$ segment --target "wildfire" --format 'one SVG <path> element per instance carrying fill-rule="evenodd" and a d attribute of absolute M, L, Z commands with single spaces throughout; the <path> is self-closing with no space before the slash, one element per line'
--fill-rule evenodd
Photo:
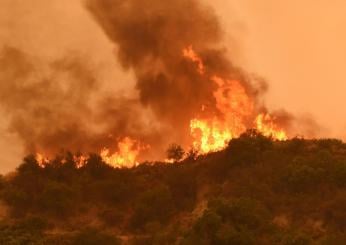
<path fill-rule="evenodd" d="M 140 152 L 145 147 L 139 146 L 138 142 L 126 136 L 124 139 L 118 142 L 118 151 L 112 154 L 111 154 L 109 149 L 105 148 L 100 152 L 100 156 L 105 163 L 110 165 L 114 167 L 132 167 L 138 165 L 137 158 Z M 73 160 L 77 168 L 83 167 L 86 163 L 88 158 L 84 155 L 79 154 L 73 156 Z M 45 168 L 48 163 L 49 163 L 49 159 L 40 153 L 36 153 L 35 157 L 37 162 L 40 167 Z M 66 159 L 62 159 L 63 165 L 66 161 Z"/>
<path fill-rule="evenodd" d="M 49 158 L 46 158 L 43 154 L 39 153 L 38 154 L 37 152 L 35 157 L 37 162 L 40 167 L 45 167 L 46 163 L 47 165 L 48 159 Z"/>
<path fill-rule="evenodd" d="M 137 165 L 138 164 L 136 160 L 142 148 L 138 146 L 138 142 L 128 137 L 125 137 L 124 139 L 118 142 L 118 150 L 115 154 L 111 154 L 109 149 L 106 148 L 101 151 L 100 155 L 105 163 L 106 163 L 114 167 L 132 167 Z"/>
<path fill-rule="evenodd" d="M 219 151 L 225 148 L 230 140 L 239 136 L 246 131 L 248 119 L 253 117 L 256 113 L 253 99 L 248 93 L 243 85 L 238 80 L 230 80 L 224 79 L 216 75 L 209 78 L 217 86 L 213 93 L 216 103 L 216 108 L 218 112 L 218 116 L 213 115 L 203 119 L 194 118 L 190 122 L 190 131 L 193 138 L 193 147 L 198 150 L 201 154 L 205 154 L 211 152 Z M 268 114 L 259 114 L 256 118 L 254 123 L 257 130 L 264 135 L 279 140 L 286 140 L 287 136 L 285 132 L 276 125 L 272 117 Z M 183 56 L 198 65 L 197 69 L 200 75 L 204 75 L 205 67 L 202 59 L 196 53 L 190 45 L 188 48 L 183 50 Z M 206 107 L 204 104 L 201 111 L 204 112 Z"/>
<path fill-rule="evenodd" d="M 224 149 L 227 145 L 228 141 L 233 138 L 232 131 L 226 127 L 220 124 L 217 120 L 213 120 L 209 123 L 207 120 L 203 120 L 193 119 L 190 123 L 190 127 L 193 138 L 195 139 L 193 143 L 193 147 L 203 154 L 210 152 L 218 151 Z"/>
<path fill-rule="evenodd" d="M 278 126 L 274 117 L 267 113 L 259 113 L 255 106 L 254 98 L 240 81 L 232 79 L 225 79 L 216 74 L 207 78 L 213 83 L 215 88 L 212 94 L 214 98 L 215 105 L 205 104 L 201 105 L 199 116 L 190 120 L 190 131 L 192 138 L 192 147 L 201 154 L 205 154 L 222 150 L 227 147 L 230 140 L 238 137 L 250 127 L 253 127 L 265 136 L 278 140 L 285 140 L 288 138 L 286 132 Z M 100 153 L 101 158 L 105 163 L 115 167 L 132 167 L 138 164 L 137 159 L 141 151 L 148 147 L 143 147 L 138 141 L 129 137 L 125 137 L 117 143 L 117 150 L 113 154 L 109 148 L 104 148 Z M 192 46 L 183 50 L 183 56 L 197 65 L 196 69 L 201 76 L 210 76 L 205 72 L 206 68 L 201 57 L 193 50 Z M 72 157 L 78 168 L 85 165 L 88 158 L 82 155 Z M 43 154 L 36 154 L 36 159 L 39 165 L 44 168 L 49 161 Z M 167 163 L 171 161 L 166 160 Z"/>
<path fill-rule="evenodd" d="M 189 59 L 195 63 L 196 63 L 198 67 L 198 71 L 201 75 L 204 74 L 205 70 L 205 67 L 202 60 L 196 53 L 193 49 L 192 46 L 188 46 L 190 47 L 183 49 L 183 56 L 188 59 Z"/>
<path fill-rule="evenodd" d="M 79 155 L 77 156 L 73 156 L 73 160 L 77 168 L 81 168 L 82 167 L 86 164 L 87 158 L 87 157 L 83 155 Z"/>
<path fill-rule="evenodd" d="M 274 122 L 274 121 L 271 115 L 262 113 L 258 115 L 255 121 L 256 125 L 256 129 L 264 135 L 264 136 L 271 137 L 274 139 L 279 140 L 287 140 L 287 135 L 285 131 L 279 128 L 278 127 Z"/>

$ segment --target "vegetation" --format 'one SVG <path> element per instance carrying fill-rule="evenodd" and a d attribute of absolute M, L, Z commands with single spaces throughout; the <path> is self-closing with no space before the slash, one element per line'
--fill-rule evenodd
<path fill-rule="evenodd" d="M 201 156 L 192 151 L 186 154 L 181 147 L 173 144 L 167 152 L 168 158 L 174 160 L 174 164 L 160 163 L 146 163 L 130 169 L 115 169 L 105 164 L 98 155 L 90 155 L 84 166 L 77 168 L 72 155 L 68 153 L 56 157 L 42 169 L 33 156 L 26 157 L 15 173 L 0 177 L 0 193 L 3 207 L 8 209 L 7 215 L 0 219 L 0 244 L 179 244 L 183 245 L 196 244 L 238 245 L 263 244 L 296 245 L 318 244 L 323 245 L 346 244 L 346 144 L 338 140 L 330 139 L 312 140 L 296 139 L 280 142 L 274 141 L 253 131 L 249 131 L 237 139 L 232 140 L 224 151 Z M 187 159 L 181 160 L 184 154 Z"/>

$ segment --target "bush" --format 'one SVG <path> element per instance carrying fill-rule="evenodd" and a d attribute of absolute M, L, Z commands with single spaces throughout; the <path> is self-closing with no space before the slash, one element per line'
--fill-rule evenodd
<path fill-rule="evenodd" d="M 4 224 L 5 223 L 0 224 L 0 244 L 13 245 L 19 245 L 26 244 L 30 245 L 43 244 L 43 240 L 44 236 L 42 232 L 48 226 L 42 219 L 38 218 L 29 218 L 18 223 L 14 225 Z"/>
<path fill-rule="evenodd" d="M 333 167 L 331 171 L 331 176 L 332 182 L 333 182 L 337 185 L 341 187 L 346 187 L 346 161 L 338 161 Z"/>
<path fill-rule="evenodd" d="M 44 211 L 48 213 L 57 217 L 62 217 L 73 212 L 74 205 L 73 199 L 74 195 L 73 191 L 67 186 L 63 184 L 54 182 L 49 182 L 46 186 L 43 192 L 38 198 L 37 202 L 37 207 L 39 207 L 40 211 Z"/>
<path fill-rule="evenodd" d="M 176 144 L 171 144 L 167 150 L 167 158 L 176 162 L 181 160 L 184 157 L 185 153 L 182 147 Z"/>
<path fill-rule="evenodd" d="M 268 138 L 265 137 L 257 132 L 253 130 L 249 130 L 237 139 L 232 139 L 229 144 L 227 148 L 227 153 L 232 164 L 235 165 L 249 165 L 258 163 L 261 159 L 262 153 L 267 150 L 269 150 L 272 146 L 272 141 Z"/>
<path fill-rule="evenodd" d="M 292 193 L 300 193 L 312 190 L 320 183 L 324 175 L 324 170 L 320 168 L 316 168 L 303 164 L 290 164 L 286 169 L 283 174 L 281 178 L 282 183 L 287 190 Z"/>
<path fill-rule="evenodd" d="M 209 208 L 216 211 L 215 212 L 222 218 L 224 223 L 228 223 L 240 230 L 240 229 L 245 228 L 250 230 L 254 230 L 259 229 L 267 225 L 269 221 L 269 216 L 267 211 L 256 201 L 252 199 L 245 198 L 241 198 L 231 201 L 220 199 L 214 200 L 209 203 Z"/>
<path fill-rule="evenodd" d="M 119 245 L 121 244 L 119 240 L 115 237 L 109 234 L 100 231 L 95 229 L 85 229 L 73 237 L 72 240 L 71 244 L 74 245 Z"/>
<path fill-rule="evenodd" d="M 132 228 L 137 229 L 144 228 L 145 224 L 156 221 L 162 223 L 166 223 L 172 214 L 174 207 L 172 204 L 172 196 L 170 190 L 165 186 L 158 186 L 142 194 L 136 204 L 133 215 L 131 219 L 131 224 Z"/>

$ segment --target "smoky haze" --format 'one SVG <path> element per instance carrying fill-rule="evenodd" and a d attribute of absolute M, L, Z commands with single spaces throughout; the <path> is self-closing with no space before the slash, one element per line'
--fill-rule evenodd
<path fill-rule="evenodd" d="M 118 58 L 124 70 L 133 70 L 137 81 L 136 88 L 139 93 L 138 97 L 134 94 L 126 98 L 117 93 L 103 94 L 99 93 L 101 85 L 93 68 L 82 55 L 70 54 L 44 62 L 39 58 L 13 47 L 4 47 L 1 52 L 0 64 L 2 68 L 0 72 L 0 101 L 2 108 L 9 117 L 9 130 L 17 135 L 24 143 L 26 153 L 41 152 L 48 155 L 55 154 L 63 149 L 72 151 L 91 152 L 99 151 L 104 147 L 115 149 L 117 141 L 122 137 L 129 136 L 151 145 L 152 154 L 161 153 L 171 140 L 182 144 L 187 143 L 189 121 L 199 110 L 203 104 L 214 105 L 212 93 L 214 88 L 208 76 L 199 76 L 194 64 L 183 58 L 182 50 L 190 44 L 203 58 L 210 74 L 221 74 L 224 78 L 240 80 L 252 96 L 256 96 L 258 92 L 249 83 L 245 74 L 233 66 L 231 61 L 227 59 L 221 46 L 222 32 L 216 16 L 212 10 L 195 1 L 130 1 L 88 1 L 87 7 L 108 36 L 116 45 Z M 215 107 L 212 113 L 217 113 Z"/>
<path fill-rule="evenodd" d="M 2 109 L 9 117 L 9 130 L 19 136 L 24 141 L 26 153 L 43 152 L 47 154 L 55 154 L 61 150 L 88 152 L 99 151 L 102 147 L 109 146 L 115 147 L 118 139 L 122 134 L 131 136 L 133 134 L 145 137 L 144 132 L 140 129 L 146 124 L 140 120 L 142 112 L 138 110 L 137 102 L 130 98 L 123 98 L 118 93 L 111 96 L 106 95 L 100 96 L 100 85 L 93 72 L 83 57 L 71 54 L 61 59 L 46 63 L 19 50 L 11 47 L 4 47 L 1 52 L 0 61 L 1 70 L 0 75 L 0 100 Z"/>
<path fill-rule="evenodd" d="M 88 0 L 86 6 L 109 38 L 117 48 L 117 56 L 124 70 L 133 70 L 136 78 L 136 88 L 139 92 L 139 99 L 143 106 L 150 108 L 159 120 L 174 126 L 180 143 L 184 143 L 189 134 L 188 130 L 189 120 L 195 117 L 202 106 L 207 105 L 209 109 L 209 114 L 218 114 L 213 96 L 215 86 L 209 78 L 216 74 L 226 79 L 234 79 L 239 81 L 246 89 L 249 96 L 254 100 L 265 90 L 266 86 L 263 81 L 256 81 L 243 71 L 237 67 L 233 63 L 227 56 L 227 51 L 223 45 L 223 31 L 218 20 L 217 16 L 209 6 L 204 6 L 200 1 L 188 0 L 167 1 L 153 0 L 148 1 L 132 0 L 125 1 L 103 0 Z M 206 74 L 201 76 L 193 63 L 183 57 L 182 52 L 185 47 L 191 47 L 201 56 L 206 68 Z"/>
<path fill-rule="evenodd" d="M 87 40 L 99 37 L 104 33 L 106 37 L 96 41 L 108 48 L 92 51 L 95 56 L 110 57 L 119 62 L 122 70 L 134 76 L 125 78 L 112 73 L 107 76 L 108 83 L 121 84 L 136 88 L 125 94 L 111 89 L 104 91 L 104 80 L 99 78 L 98 69 L 85 54 L 67 52 L 57 55 L 54 51 L 60 39 L 55 40 L 54 31 L 46 30 L 56 26 L 67 27 L 78 22 L 76 17 L 67 20 L 69 24 L 52 23 L 43 30 L 49 31 L 50 37 L 43 42 L 49 49 L 49 60 L 35 55 L 41 48 L 34 42 L 31 48 L 17 44 L 24 36 L 13 36 L 6 46 L 1 49 L 0 92 L 0 107 L 5 113 L 9 131 L 24 142 L 25 153 L 37 151 L 53 154 L 63 149 L 74 151 L 97 152 L 103 147 L 110 147 L 115 150 L 117 140 L 122 137 L 129 136 L 152 145 L 150 152 L 146 152 L 143 158 L 161 157 L 168 144 L 174 142 L 188 146 L 189 139 L 189 120 L 197 115 L 203 105 L 208 105 L 209 113 L 219 116 L 213 96 L 214 85 L 210 80 L 210 74 L 217 74 L 226 79 L 236 79 L 240 81 L 248 94 L 257 104 L 256 110 L 266 110 L 260 99 L 268 86 L 264 82 L 238 68 L 235 61 L 229 58 L 224 41 L 224 33 L 217 16 L 213 9 L 199 1 L 189 0 L 164 1 L 154 0 L 147 1 L 131 0 L 126 1 L 108 0 L 89 0 L 84 4 L 91 18 L 83 24 L 92 30 L 88 35 L 88 29 L 83 30 L 83 39 Z M 183 58 L 182 50 L 191 45 L 202 58 L 207 68 L 205 76 L 198 74 L 195 64 Z M 38 34 L 42 23 L 49 23 L 49 15 L 44 13 L 48 6 L 45 1 L 34 0 L 36 6 L 42 6 L 43 18 L 39 18 L 31 28 L 21 28 L 18 33 L 34 32 Z M 71 9 L 80 16 L 76 6 L 80 3 L 61 0 L 51 5 L 56 7 L 59 21 L 67 14 L 61 9 Z M 18 6 L 19 9 L 30 4 L 15 0 L 1 0 L 9 6 Z M 289 124 L 293 117 L 282 111 L 278 114 L 282 124 Z M 73 30 L 68 29 L 64 35 L 66 40 L 74 40 Z M 33 41 L 39 40 L 43 36 L 33 35 Z M 313 120 L 307 120 L 309 124 L 314 125 Z"/>

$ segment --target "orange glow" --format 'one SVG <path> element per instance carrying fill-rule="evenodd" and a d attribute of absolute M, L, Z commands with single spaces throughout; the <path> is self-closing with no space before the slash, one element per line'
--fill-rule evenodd
<path fill-rule="evenodd" d="M 48 158 L 46 158 L 43 154 L 37 153 L 36 153 L 35 157 L 37 162 L 40 167 L 44 168 L 45 166 L 48 162 Z"/>
<path fill-rule="evenodd" d="M 196 149 L 201 153 L 204 154 L 217 151 L 224 149 L 227 145 L 228 141 L 233 138 L 232 131 L 222 125 L 216 120 L 212 120 L 212 121 L 193 119 L 190 124 L 191 133 L 194 139 L 193 146 Z"/>
<path fill-rule="evenodd" d="M 252 114 L 254 106 L 249 96 L 247 95 L 245 90 L 238 81 L 228 80 L 224 80 L 216 76 L 210 79 L 217 85 L 217 88 L 213 94 L 216 101 L 216 107 L 220 113 L 220 117 L 215 116 L 211 119 L 207 120 L 192 119 L 190 123 L 190 128 L 193 139 L 194 137 L 193 147 L 198 150 L 203 154 L 210 152 L 213 152 L 221 150 L 225 148 L 231 139 L 237 137 L 247 129 L 243 121 L 245 117 Z M 205 111 L 205 106 L 203 106 L 201 111 Z"/>
<path fill-rule="evenodd" d="M 109 149 L 106 148 L 101 151 L 100 155 L 105 163 L 106 163 L 114 167 L 132 167 L 137 165 L 138 164 L 136 160 L 142 148 L 138 146 L 138 142 L 128 137 L 125 137 L 124 139 L 119 142 L 118 143 L 118 152 L 111 154 Z"/>
<path fill-rule="evenodd" d="M 196 63 L 198 67 L 198 71 L 201 75 L 204 74 L 205 70 L 205 67 L 202 60 L 196 53 L 193 49 L 192 46 L 188 46 L 190 47 L 184 49 L 183 52 L 183 56 L 188 59 L 189 59 L 195 63 Z"/>
<path fill-rule="evenodd" d="M 258 115 L 255 121 L 256 125 L 256 129 L 265 136 L 268 137 L 272 137 L 273 139 L 280 140 L 287 140 L 288 137 L 287 136 L 286 132 L 278 127 L 274 122 L 273 118 L 269 114 L 265 114 L 263 113 Z"/>
<path fill-rule="evenodd" d="M 249 95 L 241 81 L 224 79 L 214 74 L 210 79 L 216 86 L 213 96 L 215 100 L 215 106 L 217 110 L 217 115 L 204 115 L 203 119 L 195 118 L 190 121 L 190 130 L 193 140 L 192 146 L 202 154 L 219 151 L 225 148 L 230 140 L 239 136 L 246 131 L 249 121 L 256 113 L 254 102 L 253 98 Z M 265 136 L 280 140 L 288 139 L 286 133 L 276 125 L 269 114 L 259 114 L 255 120 L 255 128 Z M 192 61 L 198 65 L 197 69 L 200 74 L 204 76 L 205 67 L 201 58 L 195 52 L 190 45 L 188 48 L 183 50 L 184 57 Z M 206 106 L 202 104 L 201 112 L 206 112 Z"/>
<path fill-rule="evenodd" d="M 73 160 L 77 168 L 81 168 L 82 167 L 86 164 L 87 158 L 86 156 L 81 155 L 79 156 L 73 156 Z"/>

